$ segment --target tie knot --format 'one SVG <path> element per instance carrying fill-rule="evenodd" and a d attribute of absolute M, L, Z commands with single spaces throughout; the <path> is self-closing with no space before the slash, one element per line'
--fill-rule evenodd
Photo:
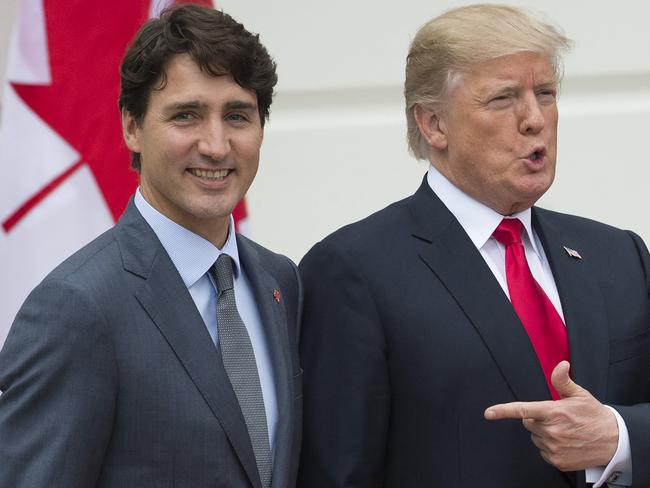
<path fill-rule="evenodd" d="M 217 282 L 218 289 L 220 293 L 225 290 L 233 289 L 233 274 L 232 261 L 231 257 L 224 253 L 221 253 L 212 267 L 212 272 Z"/>
<path fill-rule="evenodd" d="M 518 219 L 503 219 L 496 229 L 493 233 L 493 237 L 498 241 L 505 246 L 522 243 L 521 234 L 524 228 L 522 222 Z"/>

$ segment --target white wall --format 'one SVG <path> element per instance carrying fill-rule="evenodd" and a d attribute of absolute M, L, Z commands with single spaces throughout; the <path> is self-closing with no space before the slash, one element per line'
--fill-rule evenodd
<path fill-rule="evenodd" d="M 261 170 L 248 196 L 253 235 L 259 242 L 299 260 L 314 242 L 340 226 L 414 192 L 427 166 L 412 159 L 406 151 L 402 93 L 404 61 L 410 39 L 421 24 L 446 9 L 470 2 L 407 0 L 327 0 L 218 0 L 218 5 L 256 32 L 278 62 L 280 81 L 266 134 Z M 650 32 L 646 25 L 650 15 L 650 3 L 640 0 L 623 2 L 539 0 L 513 3 L 542 10 L 576 42 L 576 48 L 566 61 L 566 76 L 560 106 L 559 162 L 557 182 L 540 203 L 547 207 L 596 218 L 618 226 L 635 229 L 650 243 L 650 219 L 646 218 L 648 203 L 646 187 L 650 179 L 650 152 L 645 142 L 650 138 Z M 0 0 L 0 62 L 4 66 L 8 38 L 7 27 L 14 15 L 16 0 Z"/>

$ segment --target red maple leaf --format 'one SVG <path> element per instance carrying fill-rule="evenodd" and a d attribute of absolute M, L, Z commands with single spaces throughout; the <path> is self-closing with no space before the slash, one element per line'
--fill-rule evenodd
<path fill-rule="evenodd" d="M 52 84 L 41 86 L 12 83 L 14 90 L 31 109 L 81 155 L 80 160 L 65 170 L 19 207 L 2 225 L 7 233 L 50 193 L 84 164 L 87 163 L 115 220 L 121 215 L 137 184 L 137 174 L 129 168 L 130 156 L 122 138 L 120 119 L 117 103 L 119 91 L 119 66 L 127 45 L 149 14 L 149 1 L 115 0 L 108 2 L 88 2 L 84 0 L 44 0 L 44 11 Z M 239 220 L 246 212 L 242 201 L 235 211 L 235 219 Z M 211 0 L 196 0 L 192 2 L 212 6 Z"/>

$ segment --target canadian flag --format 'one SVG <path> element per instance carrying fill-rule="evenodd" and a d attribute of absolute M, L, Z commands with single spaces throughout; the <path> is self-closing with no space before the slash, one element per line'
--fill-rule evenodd
<path fill-rule="evenodd" d="M 0 273 L 0 348 L 19 308 L 29 292 L 62 260 L 111 226 L 123 211 L 137 184 L 137 174 L 130 169 L 128 152 L 122 140 L 117 102 L 119 91 L 119 65 L 128 43 L 143 22 L 156 15 L 175 0 L 115 0 L 100 2 L 81 0 L 19 0 L 17 20 L 11 42 L 0 119 Z M 245 225 L 246 210 L 242 201 L 234 213 L 240 229 Z M 212 0 L 195 0 L 191 2 L 212 6 Z"/>

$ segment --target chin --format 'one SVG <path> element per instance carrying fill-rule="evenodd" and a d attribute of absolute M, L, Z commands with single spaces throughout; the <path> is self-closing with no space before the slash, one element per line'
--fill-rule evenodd
<path fill-rule="evenodd" d="M 212 220 L 214 221 L 226 218 L 228 218 L 232 212 L 234 208 L 214 208 L 204 209 L 203 210 L 198 217 L 203 220 Z"/>
<path fill-rule="evenodd" d="M 553 181 L 552 177 L 537 178 L 533 181 L 529 181 L 520 187 L 518 192 L 521 198 L 521 201 L 527 201 L 531 202 L 531 206 L 549 189 Z"/>
<path fill-rule="evenodd" d="M 229 215 L 237 204 L 237 200 L 234 198 L 226 198 L 222 195 L 216 198 L 214 196 L 194 201 L 192 205 L 197 216 L 201 218 L 210 218 L 221 217 Z"/>

